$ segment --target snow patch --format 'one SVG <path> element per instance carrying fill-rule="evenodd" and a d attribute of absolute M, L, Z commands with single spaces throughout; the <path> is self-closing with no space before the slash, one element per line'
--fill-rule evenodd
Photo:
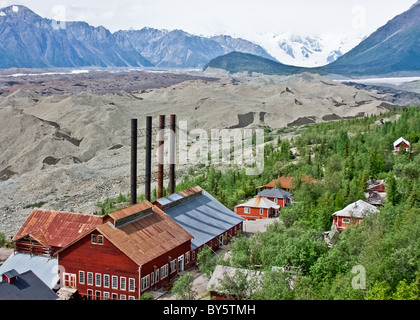
<path fill-rule="evenodd" d="M 12 6 L 12 8 L 13 12 L 18 13 L 19 11 L 19 7 L 17 6 Z"/>
<path fill-rule="evenodd" d="M 2 10 L 0 13 L 0 16 L 6 16 L 6 12 L 5 14 Z"/>

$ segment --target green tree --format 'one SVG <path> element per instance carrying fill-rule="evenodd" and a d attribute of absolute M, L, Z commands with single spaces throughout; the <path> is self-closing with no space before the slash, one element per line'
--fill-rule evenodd
<path fill-rule="evenodd" d="M 172 289 L 173 294 L 174 293 L 178 300 L 195 300 L 197 296 L 197 292 L 194 288 L 193 283 L 194 278 L 190 272 L 189 272 L 182 275 L 174 282 Z"/>

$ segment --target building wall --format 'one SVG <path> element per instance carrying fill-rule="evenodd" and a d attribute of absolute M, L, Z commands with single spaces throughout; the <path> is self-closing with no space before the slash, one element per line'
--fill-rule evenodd
<path fill-rule="evenodd" d="M 354 223 L 359 224 L 362 219 L 356 218 L 340 217 L 334 216 L 333 218 L 333 222 L 335 226 L 336 226 L 338 230 L 342 230 L 352 223 Z M 350 221 L 348 222 L 342 221 L 347 219 Z"/>
<path fill-rule="evenodd" d="M 191 245 L 189 241 L 143 265 L 139 271 L 140 267 L 117 248 L 104 237 L 103 244 L 93 244 L 91 240 L 92 234 L 99 235 L 101 234 L 95 230 L 59 254 L 59 264 L 63 273 L 67 273 L 75 275 L 75 284 L 81 298 L 106 299 L 104 293 L 109 293 L 109 298 L 112 299 L 114 294 L 116 299 L 138 299 L 140 295 L 148 291 L 162 287 L 175 277 L 177 276 L 177 271 L 170 273 L 170 261 L 178 258 L 190 250 Z M 140 293 L 141 285 L 141 279 L 149 274 L 149 284 L 147 288 Z M 161 278 L 161 268 L 168 263 L 168 276 Z M 118 289 L 112 288 L 112 276 L 118 276 Z M 157 283 L 155 278 L 152 285 L 151 275 L 159 268 L 159 277 Z M 92 273 L 93 277 L 93 284 L 88 284 L 88 272 Z M 105 288 L 104 275 L 109 275 L 109 286 Z M 129 283 L 129 279 L 133 279 L 134 285 L 134 290 L 130 292 Z M 121 277 L 125 278 L 126 285 L 125 289 L 121 289 Z M 84 272 L 84 283 L 81 283 L 79 276 L 79 271 Z M 96 273 L 101 276 L 100 286 L 96 284 Z M 88 290 L 91 290 L 93 297 L 88 294 Z"/>
<path fill-rule="evenodd" d="M 369 191 L 385 192 L 385 184 L 382 183 L 382 184 L 377 185 L 370 188 L 369 187 Z"/>
<path fill-rule="evenodd" d="M 245 213 L 245 207 L 235 207 L 235 213 L 245 219 L 266 219 L 270 217 L 273 213 L 273 211 L 270 207 L 270 209 L 263 208 L 263 214 L 260 213 L 260 208 L 255 208 L 251 207 L 250 209 L 250 213 Z"/>

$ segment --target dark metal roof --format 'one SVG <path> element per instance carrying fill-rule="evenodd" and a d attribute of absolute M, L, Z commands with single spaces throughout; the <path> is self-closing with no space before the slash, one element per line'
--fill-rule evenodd
<path fill-rule="evenodd" d="M 280 198 L 280 199 L 289 198 L 293 198 L 292 194 L 282 189 L 278 188 L 275 188 L 271 189 L 266 189 L 258 193 L 258 196 L 261 197 Z"/>
<path fill-rule="evenodd" d="M 159 205 L 165 205 L 164 212 L 195 238 L 191 240 L 191 248 L 194 249 L 202 245 L 218 236 L 245 220 L 226 207 L 207 192 L 199 187 L 186 190 L 170 196 L 156 200 Z M 177 205 L 173 206 L 167 206 L 173 201 L 177 201 Z M 185 201 L 178 201 L 183 198 L 189 198 Z"/>
<path fill-rule="evenodd" d="M 17 278 L 16 282 L 10 283 L 6 281 L 0 282 L 0 300 L 56 300 L 59 296 L 53 291 L 31 271 L 26 272 L 21 274 L 17 274 Z"/>

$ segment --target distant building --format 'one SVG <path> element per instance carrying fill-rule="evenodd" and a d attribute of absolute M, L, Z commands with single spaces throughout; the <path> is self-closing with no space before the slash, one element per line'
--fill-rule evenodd
<path fill-rule="evenodd" d="M 278 178 L 273 180 L 267 184 L 262 186 L 257 187 L 257 191 L 276 188 L 280 188 L 288 192 L 291 190 L 293 181 L 293 177 L 280 177 Z M 314 179 L 307 175 L 303 175 L 301 179 L 303 182 L 307 182 L 316 183 L 317 181 L 318 180 Z"/>
<path fill-rule="evenodd" d="M 266 219 L 279 216 L 280 205 L 273 202 L 264 197 L 256 196 L 246 202 L 235 207 L 235 213 L 245 219 L 249 220 L 262 219 Z"/>
<path fill-rule="evenodd" d="M 259 192 L 257 196 L 266 198 L 267 199 L 273 202 L 281 207 L 285 207 L 290 205 L 293 198 L 293 196 L 288 192 L 282 189 L 278 188 L 274 188 L 270 189 L 266 189 L 260 192 Z"/>
<path fill-rule="evenodd" d="M 410 142 L 406 140 L 402 137 L 399 138 L 399 139 L 395 141 L 393 145 L 394 145 L 394 153 L 409 152 L 410 150 Z"/>
<path fill-rule="evenodd" d="M 379 212 L 376 207 L 362 200 L 359 200 L 349 205 L 343 209 L 334 213 L 333 215 L 333 226 L 331 226 L 339 231 L 343 231 L 346 227 L 352 223 L 359 224 L 363 219 L 365 217 L 373 213 Z"/>
<path fill-rule="evenodd" d="M 365 194 L 366 200 L 368 203 L 378 207 L 383 205 L 383 202 L 386 197 L 386 180 L 381 180 L 369 179 L 367 183 L 368 183 L 367 191 Z"/>

